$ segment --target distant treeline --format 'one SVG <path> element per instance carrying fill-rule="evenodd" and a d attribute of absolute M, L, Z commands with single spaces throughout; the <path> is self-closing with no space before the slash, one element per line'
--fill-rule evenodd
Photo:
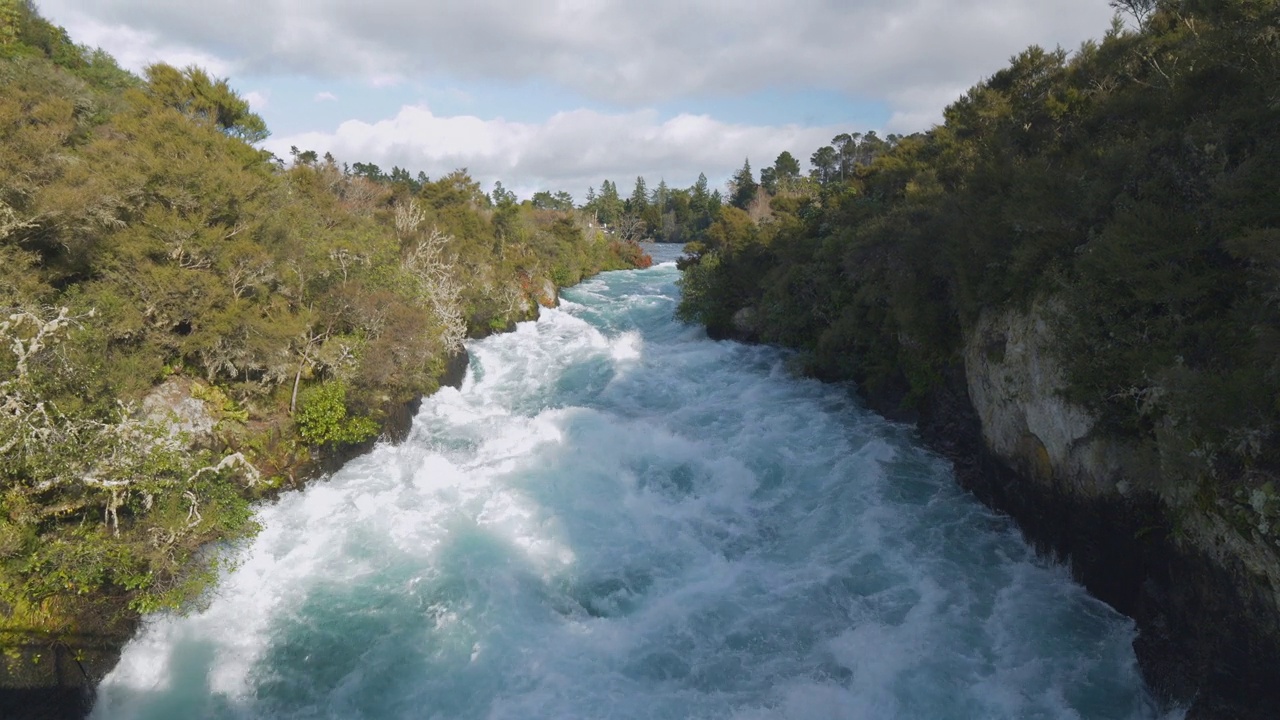
<path fill-rule="evenodd" d="M 874 130 L 863 133 L 841 134 L 811 155 L 809 175 L 802 176 L 799 161 L 786 151 L 761 170 L 758 182 L 748 158 L 727 184 L 728 197 L 718 188 L 711 188 L 704 172 L 690 188 L 672 188 L 662 179 L 652 190 L 644 176 L 637 176 L 631 193 L 624 198 L 613 181 L 606 179 L 588 189 L 583 203 L 578 204 L 568 191 L 538 191 L 523 202 L 499 181 L 484 198 L 494 208 L 521 206 L 542 210 L 583 213 L 595 227 L 605 229 L 608 234 L 625 240 L 679 243 L 700 242 L 726 205 L 749 212 L 755 220 L 768 220 L 768 200 L 776 196 L 815 196 L 819 189 L 853 177 L 857 166 L 867 164 L 896 145 L 903 137 L 893 134 L 881 139 Z M 400 193 L 415 194 L 432 181 L 423 171 L 415 175 L 397 165 L 387 172 L 374 163 L 341 164 L 342 173 L 393 187 Z M 332 155 L 292 147 L 292 164 L 315 166 L 322 163 L 337 164 Z M 284 168 L 286 160 L 277 157 L 276 162 Z"/>

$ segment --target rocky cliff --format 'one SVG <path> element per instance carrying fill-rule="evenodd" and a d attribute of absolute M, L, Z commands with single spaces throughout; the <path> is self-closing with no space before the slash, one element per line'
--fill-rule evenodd
<path fill-rule="evenodd" d="M 956 460 L 960 480 L 984 500 L 1017 519 L 1029 540 L 1066 562 L 1092 593 L 1136 620 L 1140 635 L 1134 644 L 1150 685 L 1167 700 L 1190 707 L 1189 718 L 1269 718 L 1280 705 L 1280 552 L 1266 525 L 1248 521 L 1247 514 L 1216 499 L 1187 499 L 1169 491 L 1161 477 L 1159 460 L 1135 445 L 1104 432 L 1090 415 L 1062 397 L 1063 373 L 1053 353 L 1048 308 L 1039 303 L 1027 311 L 1011 310 L 985 314 L 965 339 L 963 364 L 928 401 L 920 426 L 927 437 Z"/>

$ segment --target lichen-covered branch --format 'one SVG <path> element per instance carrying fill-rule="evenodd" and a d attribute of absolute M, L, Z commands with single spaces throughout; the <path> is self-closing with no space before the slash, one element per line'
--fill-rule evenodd
<path fill-rule="evenodd" d="M 441 339 L 444 351 L 448 352 L 460 347 L 466 336 L 466 322 L 462 309 L 461 297 L 463 288 L 456 258 L 445 256 L 445 248 L 451 237 L 434 227 L 429 234 L 415 245 L 405 257 L 403 265 L 417 279 L 422 296 L 428 301 L 442 328 Z"/>

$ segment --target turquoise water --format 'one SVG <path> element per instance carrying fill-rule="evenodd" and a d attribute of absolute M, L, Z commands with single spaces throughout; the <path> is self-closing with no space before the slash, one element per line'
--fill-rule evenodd
<path fill-rule="evenodd" d="M 700 330 L 673 322 L 676 268 L 665 264 L 648 270 L 608 273 L 565 292 L 563 306 L 510 333 L 469 344 L 472 365 L 461 391 L 447 389 L 426 400 L 406 443 L 380 446 L 329 479 L 259 510 L 264 529 L 199 613 L 151 618 L 102 687 L 94 718 L 1152 718 L 1158 715 L 1141 682 L 1132 652 L 1133 624 L 1074 585 L 1065 569 L 1038 560 L 1013 527 L 956 488 L 947 464 L 920 448 L 909 428 L 885 422 L 860 407 L 842 388 L 794 378 L 781 351 L 708 340 Z"/>

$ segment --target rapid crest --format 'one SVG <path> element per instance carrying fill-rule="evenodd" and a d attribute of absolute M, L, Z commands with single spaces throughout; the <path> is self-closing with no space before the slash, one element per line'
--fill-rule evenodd
<path fill-rule="evenodd" d="M 240 561 L 198 613 L 151 618 L 101 688 L 94 718 L 1053 718 L 1150 718 L 1159 715 L 1141 682 L 1132 650 L 1133 624 L 1088 596 L 1063 568 L 1038 560 L 1013 526 L 955 487 L 948 464 L 919 447 L 911 429 L 886 422 L 862 408 L 846 389 L 793 377 L 783 350 L 708 340 L 701 329 L 672 321 L 677 271 L 669 262 L 647 270 L 607 273 L 565 292 L 563 304 L 512 332 L 469 344 L 472 365 L 461 391 L 446 388 L 424 402 L 407 442 L 377 447 L 330 478 L 258 511 L 264 530 L 251 546 L 232 551 Z"/>

